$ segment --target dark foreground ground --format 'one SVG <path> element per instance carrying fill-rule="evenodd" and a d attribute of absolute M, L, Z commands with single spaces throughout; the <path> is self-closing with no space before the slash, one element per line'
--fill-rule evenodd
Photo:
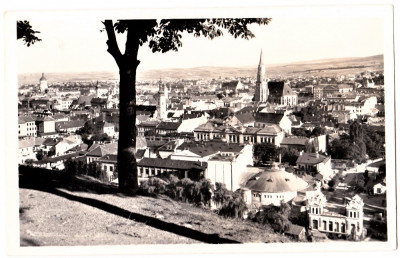
<path fill-rule="evenodd" d="M 21 168 L 19 177 L 20 191 L 20 246 L 48 246 L 105 245 L 160 244 L 219 243 L 253 243 L 276 242 L 290 242 L 287 238 L 273 232 L 270 228 L 249 222 L 233 219 L 226 219 L 206 209 L 198 208 L 188 204 L 176 202 L 164 196 L 156 198 L 140 196 L 130 197 L 119 194 L 115 186 L 104 184 L 92 178 L 82 176 L 70 178 L 63 177 L 58 172 L 41 170 L 29 168 Z"/>

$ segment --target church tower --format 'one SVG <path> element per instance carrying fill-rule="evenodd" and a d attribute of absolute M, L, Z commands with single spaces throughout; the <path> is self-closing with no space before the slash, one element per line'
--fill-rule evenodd
<path fill-rule="evenodd" d="M 45 93 L 48 88 L 47 81 L 45 77 L 44 78 L 44 73 L 42 73 L 42 76 L 39 81 L 39 89 L 41 93 Z"/>
<path fill-rule="evenodd" d="M 162 84 L 161 80 L 160 78 L 159 84 L 158 101 L 157 112 L 159 119 L 164 120 L 168 119 L 167 118 L 167 104 L 168 94 L 168 90 L 165 84 Z"/>
<path fill-rule="evenodd" d="M 268 96 L 269 95 L 268 90 L 267 80 L 265 72 L 265 66 L 264 64 L 262 51 L 261 49 L 259 65 L 258 66 L 257 77 L 255 95 L 255 101 L 258 102 L 267 102 Z"/>

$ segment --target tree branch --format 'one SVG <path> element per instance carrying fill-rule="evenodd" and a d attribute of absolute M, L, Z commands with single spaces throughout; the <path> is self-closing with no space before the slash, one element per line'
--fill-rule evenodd
<path fill-rule="evenodd" d="M 112 20 L 106 20 L 102 23 L 105 25 L 105 29 L 107 33 L 108 38 L 107 43 L 106 41 L 108 47 L 107 51 L 113 56 L 118 66 L 120 65 L 120 63 L 122 55 L 118 46 L 114 30 L 114 28 Z"/>

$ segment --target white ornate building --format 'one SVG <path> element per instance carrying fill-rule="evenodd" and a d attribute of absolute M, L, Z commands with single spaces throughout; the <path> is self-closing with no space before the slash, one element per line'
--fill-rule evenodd
<path fill-rule="evenodd" d="M 317 230 L 324 233 L 329 233 L 350 236 L 355 240 L 359 240 L 364 235 L 363 218 L 363 208 L 364 204 L 362 198 L 356 194 L 350 201 L 348 201 L 345 206 L 345 214 L 341 214 L 329 211 L 325 208 L 326 204 L 326 197 L 318 190 L 307 199 L 307 206 L 309 222 L 309 228 L 312 230 Z"/>

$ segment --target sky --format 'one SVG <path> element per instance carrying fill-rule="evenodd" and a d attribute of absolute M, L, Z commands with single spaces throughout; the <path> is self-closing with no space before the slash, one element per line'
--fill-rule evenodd
<path fill-rule="evenodd" d="M 286 16 L 281 13 L 275 16 L 271 15 L 272 20 L 270 24 L 266 26 L 251 25 L 252 32 L 257 36 L 251 40 L 235 39 L 225 31 L 224 36 L 211 40 L 204 38 L 196 38 L 188 34 L 184 34 L 182 39 L 183 45 L 178 52 L 158 53 L 152 53 L 146 44 L 139 49 L 139 57 L 140 63 L 138 71 L 171 68 L 185 68 L 207 66 L 228 66 L 232 67 L 257 66 L 261 49 L 264 55 L 264 61 L 267 65 L 331 58 L 372 56 L 384 53 L 384 21 L 382 15 L 348 15 L 323 15 L 320 11 L 318 15 L 307 15 L 307 11 L 302 16 L 290 15 Z M 114 60 L 106 50 L 107 33 L 99 31 L 103 28 L 101 18 L 89 16 L 82 21 L 84 14 L 44 12 L 39 15 L 27 16 L 34 29 L 40 31 L 38 35 L 42 40 L 29 47 L 25 46 L 22 41 L 17 41 L 16 46 L 18 73 L 65 72 L 118 71 Z M 118 35 L 121 51 L 124 50 L 124 35 Z"/>

